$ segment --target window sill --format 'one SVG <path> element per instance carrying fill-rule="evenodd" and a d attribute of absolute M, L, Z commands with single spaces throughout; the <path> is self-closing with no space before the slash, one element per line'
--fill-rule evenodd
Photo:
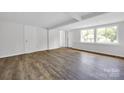
<path fill-rule="evenodd" d="M 121 44 L 119 43 L 93 43 L 85 42 L 81 42 L 79 43 L 86 44 L 92 44 L 105 45 L 112 45 L 117 46 Z"/>

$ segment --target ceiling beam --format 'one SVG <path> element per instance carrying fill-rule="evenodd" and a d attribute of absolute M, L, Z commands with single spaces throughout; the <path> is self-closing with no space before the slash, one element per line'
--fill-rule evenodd
<path fill-rule="evenodd" d="M 104 13 L 107 13 L 105 12 L 92 12 L 85 15 L 82 15 L 82 16 L 75 13 L 68 12 L 67 14 L 66 12 L 66 14 L 77 21 L 79 21 L 89 18 L 100 15 Z"/>
<path fill-rule="evenodd" d="M 59 24 L 56 25 L 48 29 L 53 29 L 59 27 L 70 24 L 84 20 L 90 18 L 100 15 L 105 13 L 107 12 L 92 12 L 83 16 L 78 16 L 80 15 L 76 14 L 70 12 L 66 12 L 64 13 L 73 19 L 74 20 L 69 21 L 71 22 L 66 22 Z"/>
<path fill-rule="evenodd" d="M 83 16 L 82 15 L 82 20 L 83 20 L 97 16 L 103 14 L 107 12 L 93 12 L 87 15 Z"/>
<path fill-rule="evenodd" d="M 64 13 L 69 16 L 73 19 L 77 21 L 81 21 L 82 19 L 82 17 L 76 14 L 69 12 L 71 13 Z"/>

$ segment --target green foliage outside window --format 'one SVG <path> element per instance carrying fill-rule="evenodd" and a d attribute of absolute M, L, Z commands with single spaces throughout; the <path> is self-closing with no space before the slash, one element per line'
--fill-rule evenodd
<path fill-rule="evenodd" d="M 106 27 L 98 28 L 95 30 L 96 29 L 92 29 L 82 30 L 81 33 L 81 42 L 89 42 L 93 43 L 91 42 L 104 43 L 117 43 L 118 42 L 117 37 L 117 26 L 112 26 L 110 27 Z"/>
<path fill-rule="evenodd" d="M 96 31 L 97 35 L 96 33 L 96 39 L 97 41 L 96 42 L 111 43 L 116 43 L 117 41 L 117 29 L 114 25 L 114 27 L 110 27 L 102 28 L 97 29 Z"/>

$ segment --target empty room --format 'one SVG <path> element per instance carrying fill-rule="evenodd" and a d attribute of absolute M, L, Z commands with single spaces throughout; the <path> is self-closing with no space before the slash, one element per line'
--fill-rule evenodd
<path fill-rule="evenodd" d="M 123 80 L 124 78 L 124 12 L 0 12 L 0 80 Z"/>

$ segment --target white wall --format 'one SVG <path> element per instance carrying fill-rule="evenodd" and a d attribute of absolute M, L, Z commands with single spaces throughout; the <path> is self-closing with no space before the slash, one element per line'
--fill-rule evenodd
<path fill-rule="evenodd" d="M 108 54 L 113 55 L 124 57 L 124 22 L 119 22 L 117 23 L 118 27 L 118 31 L 119 29 L 118 33 L 119 39 L 119 44 L 117 45 L 105 44 L 101 44 L 93 43 L 95 44 L 87 43 L 81 43 L 80 40 L 80 29 L 74 30 L 72 30 L 68 33 L 71 33 L 69 37 L 69 38 L 71 42 L 69 43 L 72 43 L 68 46 L 70 47 L 78 49 L 86 50 L 96 52 Z M 100 26 L 96 26 L 94 27 L 98 27 Z"/>
<path fill-rule="evenodd" d="M 32 52 L 45 50 L 49 49 L 47 47 L 47 30 L 39 27 L 32 26 L 20 24 L 15 23 L 11 22 L 0 21 L 0 58 L 5 57 L 16 55 Z M 26 47 L 30 49 L 27 49 L 27 51 L 26 51 Z M 55 35 L 54 38 L 56 38 Z"/>
<path fill-rule="evenodd" d="M 0 57 L 4 57 L 13 55 L 18 54 L 22 54 L 24 50 L 24 47 L 23 42 L 24 40 L 23 35 L 24 37 L 23 32 L 23 26 L 22 24 L 18 24 L 7 22 L 0 22 Z"/>

